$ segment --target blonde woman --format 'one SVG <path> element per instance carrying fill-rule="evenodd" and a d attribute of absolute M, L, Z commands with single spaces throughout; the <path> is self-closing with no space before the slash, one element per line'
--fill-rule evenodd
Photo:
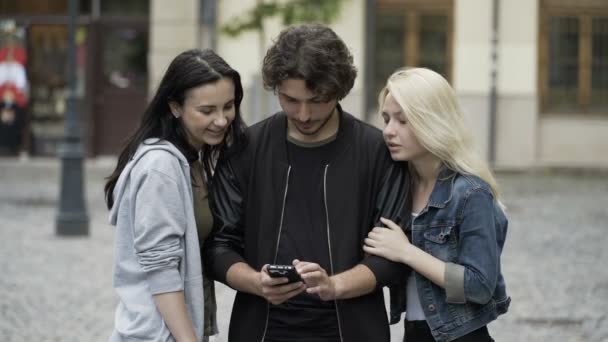
<path fill-rule="evenodd" d="M 485 162 L 475 152 L 454 91 L 442 76 L 426 68 L 399 69 L 390 76 L 379 97 L 379 109 L 386 125 L 382 133 L 394 161 L 407 161 L 413 177 L 410 205 L 411 219 L 402 229 L 390 220 L 382 219 L 387 228 L 376 227 L 369 234 L 364 247 L 365 252 L 405 264 L 412 270 L 399 292 L 405 295 L 403 304 L 391 307 L 393 317 L 398 317 L 405 310 L 405 328 L 404 341 L 493 341 L 488 332 L 486 325 L 507 311 L 510 302 L 501 271 L 501 255 L 507 231 L 507 222 L 499 196 L 496 182 Z"/>

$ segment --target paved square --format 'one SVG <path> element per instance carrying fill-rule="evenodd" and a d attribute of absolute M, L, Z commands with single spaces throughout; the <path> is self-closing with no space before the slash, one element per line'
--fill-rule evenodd
<path fill-rule="evenodd" d="M 107 341 L 112 326 L 113 312 L 116 299 L 111 286 L 111 272 L 113 252 L 113 228 L 107 224 L 107 212 L 103 200 L 103 182 L 113 166 L 106 162 L 88 161 L 86 169 L 87 204 L 91 220 L 89 237 L 80 238 L 58 238 L 54 232 L 60 164 L 56 160 L 36 159 L 25 163 L 9 159 L 0 159 L 0 342 L 40 341 L 87 342 Z M 608 258 L 608 179 L 607 175 L 532 173 L 499 174 L 510 223 L 503 259 L 504 273 L 512 300 L 510 311 L 488 327 L 496 341 L 566 341 L 571 342 L 608 341 L 608 268 L 603 264 Z M 220 333 L 213 341 L 227 341 L 227 328 L 233 291 L 223 286 L 218 286 Z M 402 326 L 392 326 L 394 342 L 402 339 Z"/>

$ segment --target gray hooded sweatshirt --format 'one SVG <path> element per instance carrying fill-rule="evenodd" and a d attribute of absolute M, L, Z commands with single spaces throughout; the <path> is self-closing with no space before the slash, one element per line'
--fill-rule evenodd
<path fill-rule="evenodd" d="M 116 226 L 113 284 L 119 299 L 115 315 L 115 326 L 109 341 L 146 341 L 165 342 L 174 340 L 156 307 L 153 295 L 184 290 L 186 305 L 199 341 L 203 341 L 204 321 L 204 302 L 201 259 L 193 207 L 192 190 L 189 164 L 181 152 L 169 142 L 149 138 L 137 151 L 120 175 L 114 190 L 114 204 L 110 213 L 110 223 Z"/>

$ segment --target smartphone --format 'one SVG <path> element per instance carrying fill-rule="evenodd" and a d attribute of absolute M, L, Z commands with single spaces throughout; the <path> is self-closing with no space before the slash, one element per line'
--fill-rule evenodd
<path fill-rule="evenodd" d="M 288 283 L 298 282 L 302 280 L 300 276 L 297 272 L 294 266 L 288 265 L 269 265 L 267 268 L 269 275 L 274 278 L 285 277 L 289 279 Z"/>

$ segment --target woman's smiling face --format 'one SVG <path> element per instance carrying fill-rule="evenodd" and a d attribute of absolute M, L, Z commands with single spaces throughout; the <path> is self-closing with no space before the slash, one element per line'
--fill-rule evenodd
<path fill-rule="evenodd" d="M 205 145 L 215 145 L 220 144 L 223 140 L 231 123 L 235 117 L 235 89 L 233 81 L 227 78 L 223 78 L 215 82 L 202 85 L 188 90 L 186 94 L 183 106 L 179 106 L 174 102 L 170 104 L 173 114 L 182 121 L 187 137 L 188 142 L 197 149 L 201 148 Z"/>

